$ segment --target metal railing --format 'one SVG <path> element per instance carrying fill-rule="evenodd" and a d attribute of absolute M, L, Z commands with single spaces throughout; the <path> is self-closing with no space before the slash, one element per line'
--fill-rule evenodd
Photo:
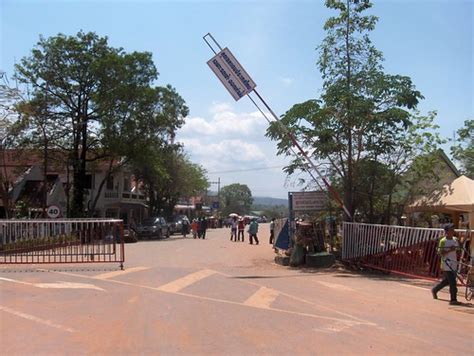
<path fill-rule="evenodd" d="M 55 263 L 97 263 L 112 262 L 119 263 L 123 269 L 124 254 L 123 221 L 114 219 L 74 219 L 34 220 L 12 219 L 10 220 L 0 220 L 0 264 L 32 264 Z"/>
<path fill-rule="evenodd" d="M 438 242 L 443 233 L 442 229 L 421 228 L 400 226 L 354 223 L 344 222 L 343 227 L 343 240 L 342 257 L 344 261 L 355 262 L 371 267 L 392 272 L 430 279 L 440 277 L 440 258 L 437 253 Z M 456 235 L 462 243 L 469 239 L 466 230 L 456 230 Z M 460 258 L 469 258 L 464 251 Z"/>

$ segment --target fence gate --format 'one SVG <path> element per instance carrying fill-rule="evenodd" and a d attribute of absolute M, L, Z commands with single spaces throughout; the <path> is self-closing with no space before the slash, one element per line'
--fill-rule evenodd
<path fill-rule="evenodd" d="M 440 229 L 421 228 L 357 223 L 348 223 L 343 223 L 343 245 L 342 256 L 345 261 L 360 263 L 367 266 L 387 271 L 418 277 L 432 279 L 440 276 L 440 258 L 437 253 L 437 243 L 444 230 Z M 456 230 L 458 238 L 467 232 L 463 230 Z"/>
<path fill-rule="evenodd" d="M 10 220 L 0 220 L 0 264 L 46 264 L 69 263 L 119 263 L 123 270 L 124 254 L 123 220 L 107 219 L 66 219 L 44 220 Z"/>

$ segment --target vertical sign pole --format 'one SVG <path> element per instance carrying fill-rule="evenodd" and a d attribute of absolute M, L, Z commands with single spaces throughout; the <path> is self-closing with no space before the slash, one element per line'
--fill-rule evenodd
<path fill-rule="evenodd" d="M 290 249 L 293 245 L 293 237 L 294 233 L 295 219 L 293 207 L 293 196 L 292 192 L 288 192 L 289 215 L 288 222 L 289 245 Z"/>

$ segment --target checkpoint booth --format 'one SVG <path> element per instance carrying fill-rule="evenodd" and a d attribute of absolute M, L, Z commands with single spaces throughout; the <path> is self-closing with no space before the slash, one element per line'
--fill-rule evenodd
<path fill-rule="evenodd" d="M 326 210 L 328 199 L 327 192 L 323 191 L 306 191 L 302 192 L 289 192 L 289 218 L 276 221 L 275 226 L 275 240 L 274 247 L 277 253 L 286 253 L 290 258 L 290 265 L 296 266 L 303 264 L 309 265 L 313 264 L 314 267 L 322 267 L 321 262 L 323 259 L 325 265 L 328 255 L 326 246 L 327 236 L 327 227 L 329 227 L 330 235 L 336 231 L 331 230 L 332 224 L 324 220 L 315 221 L 314 216 Z M 334 262 L 332 254 L 329 259 Z"/>

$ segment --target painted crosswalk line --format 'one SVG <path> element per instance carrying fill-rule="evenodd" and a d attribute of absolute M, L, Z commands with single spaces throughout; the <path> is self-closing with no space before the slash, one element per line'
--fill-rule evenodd
<path fill-rule="evenodd" d="M 203 279 L 216 273 L 216 272 L 208 269 L 204 269 L 197 272 L 192 273 L 181 278 L 161 286 L 156 289 L 160 291 L 172 293 L 176 293 L 189 286 Z"/>
<path fill-rule="evenodd" d="M 278 296 L 279 292 L 273 289 L 272 289 L 266 287 L 262 287 L 247 299 L 243 304 L 249 306 L 261 308 L 269 308 Z"/>
<path fill-rule="evenodd" d="M 131 267 L 133 268 L 128 268 L 124 270 L 110 272 L 97 275 L 92 278 L 96 279 L 100 279 L 103 280 L 112 278 L 132 273 L 150 269 L 150 267 Z"/>
<path fill-rule="evenodd" d="M 60 281 L 52 283 L 36 283 L 26 282 L 18 280 L 2 277 L 0 277 L 0 281 L 10 282 L 13 283 L 27 285 L 32 286 L 37 288 L 50 289 L 90 289 L 102 291 L 106 291 L 104 289 L 99 287 L 92 284 L 82 283 L 76 283 Z"/>

